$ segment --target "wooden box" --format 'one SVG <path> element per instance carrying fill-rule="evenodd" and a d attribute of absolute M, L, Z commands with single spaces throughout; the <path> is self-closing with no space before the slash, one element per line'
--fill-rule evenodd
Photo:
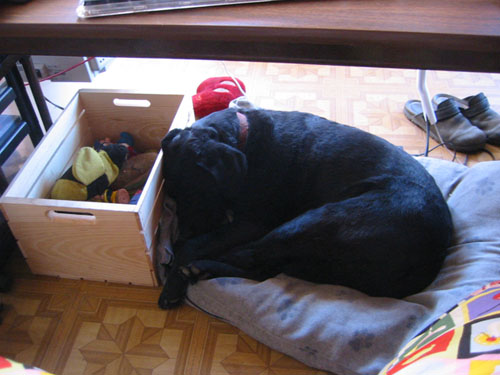
<path fill-rule="evenodd" d="M 181 95 L 147 94 L 112 90 L 80 90 L 48 132 L 0 199 L 2 210 L 25 258 L 32 272 L 36 274 L 153 286 L 157 285 L 151 262 L 155 243 L 155 234 L 161 213 L 163 200 L 162 153 L 160 149 L 161 140 L 168 130 L 175 127 L 186 127 L 190 116 L 190 103 Z M 94 141 L 107 137 L 117 140 L 121 131 L 132 133 L 135 142 L 134 147 L 138 152 L 158 150 L 159 154 L 157 158 L 137 204 L 123 204 L 49 199 L 49 193 L 56 180 L 71 166 L 76 153 L 82 146 L 92 146 Z"/>

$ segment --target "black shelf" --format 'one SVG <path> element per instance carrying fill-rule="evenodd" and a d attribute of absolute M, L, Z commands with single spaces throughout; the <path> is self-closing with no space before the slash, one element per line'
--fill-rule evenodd
<path fill-rule="evenodd" d="M 29 136 L 34 146 L 38 144 L 43 137 L 44 133 L 22 79 L 17 66 L 18 62 L 22 65 L 28 79 L 29 86 L 31 90 L 44 125 L 46 130 L 50 127 L 52 123 L 45 100 L 35 73 L 32 61 L 29 56 L 6 55 L 0 55 L 0 167 L 16 149 L 26 136 Z M 11 103 L 15 103 L 20 115 L 14 116 L 2 114 Z M 7 187 L 9 183 L 0 169 L 0 195 Z"/>
<path fill-rule="evenodd" d="M 0 115 L 0 165 L 4 163 L 15 150 L 22 141 L 29 133 L 28 124 L 18 116 L 10 115 Z"/>

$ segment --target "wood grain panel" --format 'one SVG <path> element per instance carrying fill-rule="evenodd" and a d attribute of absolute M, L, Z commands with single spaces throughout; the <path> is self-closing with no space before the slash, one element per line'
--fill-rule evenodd
<path fill-rule="evenodd" d="M 160 147 L 160 140 L 164 137 L 176 115 L 177 111 L 183 99 L 183 95 L 160 95 L 135 93 L 116 90 L 99 90 L 97 95 L 95 90 L 81 90 L 82 107 L 86 108 L 86 117 L 94 139 L 101 139 L 107 137 L 117 140 L 121 132 L 125 131 L 130 133 L 134 138 L 134 147 L 140 152 L 146 152 L 150 150 L 158 151 Z M 149 103 L 147 107 L 134 106 L 134 100 Z M 124 101 L 125 106 L 118 106 L 114 103 L 116 99 Z"/>
<path fill-rule="evenodd" d="M 91 212 L 95 220 L 89 223 L 84 216 L 80 219 L 70 219 L 51 220 L 47 215 L 54 207 L 34 206 L 17 206 L 11 209 L 7 207 L 8 211 L 16 213 L 9 216 L 9 225 L 15 237 L 21 240 L 23 252 L 32 271 L 37 274 L 58 276 L 69 278 L 82 278 L 91 280 L 123 282 L 129 282 L 140 285 L 153 285 L 150 273 L 150 267 L 146 254 L 146 245 L 135 213 L 98 211 Z"/>
<path fill-rule="evenodd" d="M 293 0 L 269 3 L 117 16 L 83 20 L 76 17 L 76 3 L 63 0 L 43 0 L 20 6 L 1 5 L 0 20 L 0 36 L 3 40 L 2 53 L 104 56 L 129 56 L 219 59 L 254 61 L 270 61 L 459 70 L 500 71 L 500 8 L 496 0 L 446 0 L 438 2 L 431 0 L 364 1 L 340 0 L 331 1 L 317 0 Z"/>

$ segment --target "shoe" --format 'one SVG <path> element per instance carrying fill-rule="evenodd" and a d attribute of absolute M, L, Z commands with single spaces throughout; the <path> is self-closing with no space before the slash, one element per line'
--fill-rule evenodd
<path fill-rule="evenodd" d="M 487 97 L 482 93 L 462 99 L 446 94 L 437 94 L 432 100 L 435 105 L 445 100 L 450 99 L 456 102 L 457 105 L 464 116 L 474 125 L 486 133 L 488 143 L 495 145 L 500 146 L 500 114 L 491 109 Z"/>
<path fill-rule="evenodd" d="M 438 104 L 435 112 L 437 120 L 436 124 L 430 126 L 430 136 L 439 143 L 444 143 L 450 149 L 465 153 L 472 153 L 481 151 L 484 147 L 487 139 L 486 135 L 483 131 L 471 124 L 469 120 L 462 114 L 453 100 L 449 99 Z M 409 100 L 405 105 L 404 110 L 404 114 L 410 121 L 426 132 L 427 128 L 423 113 L 422 104 L 419 100 Z"/>

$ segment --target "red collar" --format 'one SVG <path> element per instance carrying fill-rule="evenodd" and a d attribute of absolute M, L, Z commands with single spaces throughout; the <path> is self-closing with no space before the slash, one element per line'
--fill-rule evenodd
<path fill-rule="evenodd" d="M 239 112 L 236 112 L 240 125 L 240 131 L 238 143 L 238 150 L 243 151 L 246 145 L 248 134 L 248 122 L 247 117 L 243 114 Z"/>

